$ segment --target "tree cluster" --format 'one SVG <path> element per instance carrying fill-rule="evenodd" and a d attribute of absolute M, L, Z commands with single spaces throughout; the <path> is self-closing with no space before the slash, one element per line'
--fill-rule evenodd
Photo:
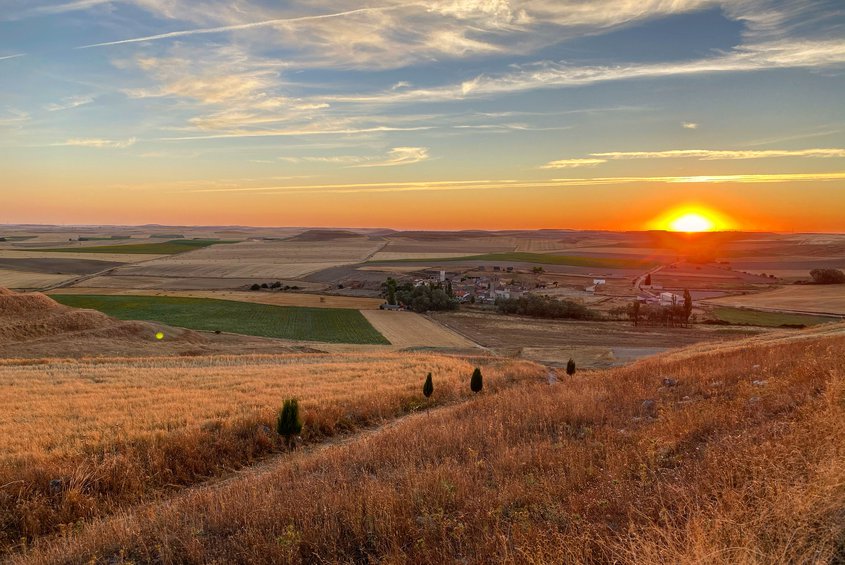
<path fill-rule="evenodd" d="M 845 284 L 845 274 L 843 271 L 836 269 L 812 269 L 810 272 L 814 284 Z"/>
<path fill-rule="evenodd" d="M 255 283 L 251 285 L 250 290 L 254 291 L 265 290 L 281 290 L 285 291 L 292 290 L 300 290 L 300 287 L 295 285 L 292 286 L 288 285 L 284 285 L 284 287 L 280 281 L 276 281 L 272 283 Z"/>
<path fill-rule="evenodd" d="M 458 308 L 458 302 L 452 295 L 451 284 L 429 283 L 415 286 L 410 283 L 399 284 L 394 278 L 388 278 L 386 282 L 382 284 L 382 294 L 389 304 L 398 304 L 416 312 L 454 310 Z"/>
<path fill-rule="evenodd" d="M 596 312 L 577 302 L 535 295 L 524 295 L 518 298 L 498 298 L 495 303 L 499 312 L 503 314 L 514 314 L 540 318 L 561 319 L 572 319 L 585 320 L 594 319 L 599 317 Z"/>
<path fill-rule="evenodd" d="M 675 304 L 666 306 L 654 304 L 641 304 L 638 302 L 633 302 L 628 309 L 628 317 L 637 325 L 644 324 L 654 326 L 675 327 L 684 326 L 688 323 L 691 312 L 691 305 L 688 309 L 684 304 Z"/>

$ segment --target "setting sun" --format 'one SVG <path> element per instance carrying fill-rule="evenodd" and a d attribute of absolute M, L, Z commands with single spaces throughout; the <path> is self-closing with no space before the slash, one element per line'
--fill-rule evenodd
<path fill-rule="evenodd" d="M 690 232 L 699 232 L 712 231 L 716 228 L 714 222 L 701 214 L 692 212 L 684 214 L 671 221 L 668 226 L 671 231 Z"/>
<path fill-rule="evenodd" d="M 688 203 L 668 210 L 652 220 L 648 225 L 650 229 L 669 231 L 673 232 L 694 233 L 709 232 L 736 229 L 735 222 L 720 212 L 698 203 Z"/>

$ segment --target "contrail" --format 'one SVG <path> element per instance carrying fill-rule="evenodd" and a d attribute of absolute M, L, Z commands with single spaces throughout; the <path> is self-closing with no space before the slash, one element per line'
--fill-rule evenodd
<path fill-rule="evenodd" d="M 75 49 L 84 49 L 133 43 L 193 35 L 217 33 L 272 26 L 282 24 L 296 23 L 343 17 L 363 13 L 387 11 L 412 6 L 418 4 L 404 4 L 395 6 L 375 7 L 362 8 L 335 13 L 310 16 L 267 20 L 263 21 L 225 26 L 177 31 L 143 37 L 99 43 L 76 47 Z"/>
<path fill-rule="evenodd" d="M 22 53 L 21 54 L 17 54 L 6 56 L 0 56 L 0 60 L 12 59 L 22 57 L 26 55 L 27 54 Z"/>

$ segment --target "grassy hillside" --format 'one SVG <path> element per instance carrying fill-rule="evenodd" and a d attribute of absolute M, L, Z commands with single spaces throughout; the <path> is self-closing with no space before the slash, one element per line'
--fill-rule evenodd
<path fill-rule="evenodd" d="M 552 386 L 540 381 L 483 393 L 467 402 L 408 418 L 362 440 L 281 458 L 273 466 L 88 525 L 12 559 L 20 563 L 119 562 L 207 563 L 212 562 L 288 563 L 323 562 L 462 563 L 825 563 L 845 560 L 845 357 L 845 326 L 839 325 L 725 346 L 694 349 L 603 372 L 579 372 Z M 321 407 L 313 404 L 308 414 L 320 413 Z"/>
<path fill-rule="evenodd" d="M 317 354 L 68 360 L 0 360 L 0 519 L 0 562 L 3 553 L 87 518 L 106 515 L 118 509 L 148 501 L 256 461 L 270 453 L 281 451 L 281 442 L 274 432 L 275 415 L 286 397 L 298 397 L 304 413 L 303 442 L 310 444 L 402 416 L 418 409 L 466 400 L 471 394 L 468 384 L 474 365 L 481 364 L 491 391 L 542 378 L 543 368 L 528 362 L 487 358 L 468 360 L 436 355 L 387 353 L 348 355 Z M 434 374 L 436 396 L 427 402 L 420 393 L 426 373 Z"/>
<path fill-rule="evenodd" d="M 112 245 L 58 248 L 31 248 L 26 251 L 57 252 L 82 253 L 106 253 L 129 254 L 154 254 L 158 255 L 171 254 L 177 254 L 218 244 L 235 243 L 231 241 L 226 241 L 210 239 L 198 239 L 184 240 L 178 239 L 164 242 L 118 245 Z"/>
<path fill-rule="evenodd" d="M 387 340 L 374 328 L 358 310 L 335 308 L 320 308 L 281 306 L 215 299 L 153 296 L 103 295 L 58 295 L 50 295 L 55 300 L 68 306 L 98 310 L 118 319 L 154 321 L 195 330 L 213 331 L 217 330 L 247 335 L 297 340 L 359 344 L 390 344 Z"/>
<path fill-rule="evenodd" d="M 558 255 L 523 252 L 508 252 L 504 253 L 492 253 L 459 257 L 452 257 L 421 259 L 406 259 L 373 261 L 377 263 L 436 263 L 473 261 L 496 262 L 519 262 L 540 264 L 619 269 L 631 269 L 655 266 L 659 264 L 652 261 L 637 259 L 575 256 Z"/>

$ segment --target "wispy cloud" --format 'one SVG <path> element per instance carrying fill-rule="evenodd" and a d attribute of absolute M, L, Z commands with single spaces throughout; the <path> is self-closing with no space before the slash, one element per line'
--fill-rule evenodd
<path fill-rule="evenodd" d="M 682 122 L 681 124 L 682 128 L 687 129 L 697 129 L 699 126 L 699 124 L 694 122 Z"/>
<path fill-rule="evenodd" d="M 363 163 L 355 166 L 360 167 L 382 167 L 406 165 L 420 162 L 429 159 L 428 148 L 422 147 L 398 147 L 391 149 L 388 153 L 388 157 L 384 160 L 375 162 Z"/>
<path fill-rule="evenodd" d="M 26 56 L 26 54 L 22 53 L 18 53 L 20 54 L 16 54 L 4 56 L 0 56 L 0 61 L 5 60 L 13 59 Z"/>
<path fill-rule="evenodd" d="M 445 101 L 515 93 L 548 88 L 584 86 L 605 82 L 704 74 L 748 72 L 772 69 L 795 68 L 836 68 L 845 66 L 845 42 L 837 40 L 807 40 L 803 41 L 784 41 L 738 47 L 735 51 L 718 56 L 690 61 L 606 66 L 583 66 L 545 61 L 521 66 L 512 71 L 496 75 L 480 75 L 457 84 L 430 88 L 408 89 L 397 91 L 389 90 L 371 94 L 328 96 L 324 100 L 339 102 L 363 102 L 388 104 Z"/>
<path fill-rule="evenodd" d="M 114 149 L 122 149 L 130 147 L 135 144 L 137 140 L 134 137 L 123 140 L 115 140 L 95 138 L 76 138 L 70 139 L 62 143 L 56 144 L 62 146 L 67 146 Z"/>
<path fill-rule="evenodd" d="M 432 129 L 430 126 L 408 127 L 375 126 L 373 127 L 334 129 L 299 129 L 238 131 L 216 134 L 167 137 L 158 138 L 157 141 L 182 141 L 239 138 L 272 137 L 302 136 L 333 135 L 351 135 L 398 132 L 422 131 Z"/>
<path fill-rule="evenodd" d="M 575 159 L 567 159 L 552 161 L 542 166 L 543 169 L 559 169 L 568 168 L 589 167 L 593 167 L 599 164 L 605 163 L 607 159 L 591 158 L 577 158 Z"/>
<path fill-rule="evenodd" d="M 8 109 L 1 113 L 0 114 L 0 128 L 10 128 L 14 129 L 18 128 L 31 119 L 30 113 L 15 109 Z"/>
<path fill-rule="evenodd" d="M 78 107 L 92 103 L 95 99 L 95 97 L 90 95 L 84 95 L 80 96 L 76 96 L 65 98 L 57 103 L 51 103 L 44 106 L 44 109 L 51 112 L 66 110 Z"/>
<path fill-rule="evenodd" d="M 823 158 L 838 158 L 845 157 L 845 149 L 839 148 L 817 148 L 813 149 L 787 150 L 710 150 L 702 149 L 632 152 L 619 152 L 591 153 L 593 157 L 608 159 L 655 159 L 678 158 L 694 158 L 702 160 L 737 160 L 794 157 Z"/>
<path fill-rule="evenodd" d="M 378 12 L 388 10 L 394 10 L 404 6 L 387 6 L 383 7 L 362 8 L 318 15 L 273 19 L 247 23 L 213 27 L 189 29 L 114 41 L 91 44 L 76 47 L 76 49 L 86 49 L 134 43 L 147 42 L 195 35 L 212 34 L 227 32 L 248 30 L 257 28 L 287 26 L 303 23 L 335 18 L 340 18 L 358 14 Z"/>
<path fill-rule="evenodd" d="M 541 166 L 542 169 L 557 169 L 599 165 L 610 160 L 651 159 L 666 159 L 689 158 L 701 160 L 742 160 L 776 158 L 845 158 L 845 148 L 816 148 L 814 149 L 786 150 L 717 150 L 699 149 L 655 151 L 609 152 L 591 153 L 589 158 L 563 159 L 549 162 Z"/>
<path fill-rule="evenodd" d="M 238 193 L 262 195 L 380 193 L 405 192 L 518 190 L 639 184 L 747 184 L 842 181 L 845 177 L 845 172 L 828 173 L 751 174 L 743 175 L 683 176 L 641 176 L 566 178 L 533 181 L 508 179 L 504 180 L 479 180 L 360 183 L 326 184 L 306 184 L 267 186 L 234 186 L 207 188 L 192 188 L 178 192 L 199 193 Z"/>

